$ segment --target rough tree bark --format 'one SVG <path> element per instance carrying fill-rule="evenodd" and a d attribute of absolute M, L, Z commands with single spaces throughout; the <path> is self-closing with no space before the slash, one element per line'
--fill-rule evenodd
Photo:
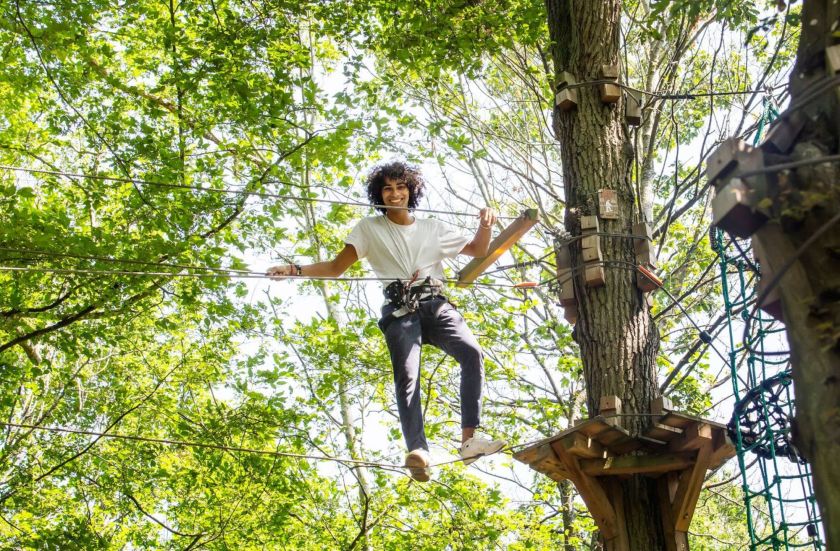
<path fill-rule="evenodd" d="M 835 463 L 840 455 L 840 222 L 840 165 L 836 161 L 778 173 L 779 193 L 775 201 L 776 217 L 752 237 L 761 243 L 767 257 L 763 263 L 776 273 L 790 264 L 779 284 L 791 353 L 791 361 L 796 399 L 795 442 L 812 467 L 815 491 L 822 515 L 828 549 L 840 549 L 840 470 Z M 840 42 L 837 33 L 840 26 L 840 4 L 835 0 L 804 0 L 801 35 L 796 64 L 790 79 L 792 107 L 803 103 L 799 99 L 814 89 L 819 79 L 840 77 L 840 72 L 827 74 L 825 49 Z M 788 158 L 773 158 L 772 164 L 837 154 L 840 141 L 840 86 L 835 86 L 801 109 L 807 116 L 807 122 Z M 806 241 L 820 230 L 827 230 L 811 244 Z"/>
<path fill-rule="evenodd" d="M 615 395 L 621 398 L 623 413 L 649 413 L 651 401 L 657 396 L 655 360 L 659 344 L 659 337 L 644 296 L 637 288 L 632 266 L 635 260 L 632 240 L 601 237 L 601 247 L 605 265 L 606 285 L 598 288 L 587 288 L 582 277 L 575 278 L 575 289 L 579 313 L 574 336 L 581 350 L 590 416 L 597 414 L 601 395 Z M 611 189 L 617 193 L 619 208 L 618 220 L 601 220 L 601 231 L 631 235 L 633 224 L 642 221 L 631 177 L 632 150 L 623 117 L 623 99 L 614 104 L 602 104 L 597 85 L 577 88 L 578 106 L 570 111 L 554 110 L 554 129 L 560 146 L 567 204 L 565 228 L 575 235 L 580 233 L 579 216 L 598 214 L 598 190 Z M 573 74 L 578 82 L 600 80 L 602 66 L 619 64 L 621 0 L 546 0 L 555 74 L 565 71 Z M 630 549 L 663 549 L 665 545 L 655 483 L 651 479 L 635 476 L 621 482 Z M 639 431 L 647 419 L 641 417 L 623 417 L 622 424 L 632 432 Z M 580 249 L 572 247 L 572 265 L 581 266 Z"/>

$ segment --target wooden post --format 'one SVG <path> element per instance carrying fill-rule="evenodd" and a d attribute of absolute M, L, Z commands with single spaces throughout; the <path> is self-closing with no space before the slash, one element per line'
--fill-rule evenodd
<path fill-rule="evenodd" d="M 617 511 L 613 506 L 613 496 L 608 495 L 598 479 L 585 474 L 581 469 L 578 458 L 566 450 L 558 441 L 551 444 L 557 456 L 563 463 L 578 492 L 585 503 L 608 545 L 607 550 L 612 551 L 630 551 L 628 536 L 624 519 L 623 510 Z"/>
<path fill-rule="evenodd" d="M 539 218 L 537 209 L 527 209 L 507 227 L 490 243 L 488 256 L 473 259 L 459 272 L 458 287 L 463 287 L 473 281 L 491 265 L 505 252 L 512 246 L 532 227 L 537 223 Z"/>

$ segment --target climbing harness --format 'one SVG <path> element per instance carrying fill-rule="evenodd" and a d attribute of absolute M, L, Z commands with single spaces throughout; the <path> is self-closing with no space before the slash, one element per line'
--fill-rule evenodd
<path fill-rule="evenodd" d="M 443 296 L 441 292 L 442 283 L 427 276 L 420 284 L 415 284 L 417 276 L 416 271 L 412 279 L 404 283 L 400 280 L 396 280 L 386 286 L 383 292 L 388 302 L 399 310 L 405 310 L 405 313 L 410 313 L 416 311 L 419 307 L 419 303 L 424 301 Z"/>

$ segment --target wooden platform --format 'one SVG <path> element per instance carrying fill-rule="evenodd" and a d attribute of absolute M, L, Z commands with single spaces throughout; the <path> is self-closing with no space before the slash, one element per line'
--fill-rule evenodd
<path fill-rule="evenodd" d="M 620 506 L 620 489 L 611 477 L 648 476 L 659 480 L 661 507 L 669 551 L 688 549 L 686 535 L 706 472 L 719 467 L 735 454 L 735 448 L 728 436 L 726 426 L 715 422 L 671 411 L 662 411 L 661 415 L 652 416 L 647 429 L 638 435 L 632 435 L 622 427 L 620 414 L 611 416 L 603 415 L 578 423 L 573 427 L 536 443 L 514 454 L 514 458 L 556 481 L 572 480 L 603 534 L 607 551 L 630 551 Z"/>

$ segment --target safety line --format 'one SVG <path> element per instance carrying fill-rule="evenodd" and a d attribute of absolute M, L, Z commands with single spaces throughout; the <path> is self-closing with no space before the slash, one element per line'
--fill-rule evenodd
<path fill-rule="evenodd" d="M 690 100 L 707 97 L 742 95 L 748 95 L 762 93 L 778 90 L 788 86 L 783 83 L 771 88 L 740 91 L 712 92 L 699 92 L 695 93 L 687 92 L 668 93 L 654 92 L 633 87 L 616 80 L 608 79 L 600 79 L 596 80 L 579 82 L 572 84 L 564 84 L 558 87 L 557 90 L 568 89 L 573 89 L 604 84 L 611 84 L 636 93 L 656 98 L 670 100 Z"/>
<path fill-rule="evenodd" d="M 0 426 L 60 433 L 72 434 L 133 441 L 149 443 L 198 448 L 203 448 L 270 456 L 317 460 L 318 461 L 331 461 L 356 465 L 365 467 L 404 468 L 403 465 L 390 464 L 359 460 L 283 452 L 272 450 L 263 450 L 217 444 L 167 439 L 114 433 L 104 433 L 89 430 L 6 422 L 0 421 Z"/>
<path fill-rule="evenodd" d="M 146 260 L 122 259 L 92 255 L 86 255 L 71 253 L 65 253 L 40 249 L 28 249 L 9 247 L 0 247 L 0 252 L 10 252 L 43 256 L 57 258 L 70 258 L 117 263 L 130 264 L 200 270 L 221 272 L 226 273 L 240 273 L 247 274 L 252 273 L 250 270 L 228 268 L 206 267 L 173 263 L 148 261 Z M 40 260 L 35 258 L 20 259 L 25 261 L 34 260 Z"/>
<path fill-rule="evenodd" d="M 394 464 L 334 457 L 323 455 L 302 454 L 272 450 L 264 450 L 228 445 L 150 437 L 115 433 L 106 433 L 88 430 L 8 422 L 0 421 L 0 426 L 57 433 L 90 436 L 154 444 L 158 444 L 191 448 L 200 448 L 278 457 L 285 457 L 297 459 L 307 459 L 317 461 L 329 461 L 361 467 L 392 469 L 405 469 L 409 466 Z M 437 467 L 462 462 L 464 458 L 459 457 L 452 460 L 428 465 L 427 468 Z M 485 457 L 504 452 L 507 448 L 503 448 L 492 454 L 479 454 L 476 458 Z"/>
<path fill-rule="evenodd" d="M 374 209 L 407 210 L 414 212 L 420 212 L 470 217 L 477 217 L 477 214 L 454 211 L 418 208 L 414 208 L 375 204 L 353 201 L 345 201 L 262 192 L 238 190 L 223 188 L 204 187 L 160 182 L 139 179 L 98 175 L 92 175 L 5 165 L 0 165 L 0 169 L 21 172 L 61 176 L 73 178 L 109 181 L 174 189 L 180 189 L 200 191 L 210 193 L 229 194 L 262 198 L 288 200 L 362 207 Z M 500 220 L 515 220 L 520 216 L 509 216 L 497 215 L 496 218 Z"/>
<path fill-rule="evenodd" d="M 270 276 L 264 272 L 230 273 L 199 273 L 163 272 L 116 270 L 68 269 L 34 267 L 0 266 L 0 272 L 47 273 L 66 275 L 76 274 L 105 276 L 112 275 L 163 277 L 223 278 L 240 279 L 272 279 L 278 276 Z M 396 278 L 365 277 L 285 276 L 274 280 L 304 280 L 349 282 L 360 281 L 394 281 Z M 456 279 L 446 278 L 442 280 L 447 283 L 472 286 L 516 288 L 516 284 L 483 282 L 475 282 L 464 283 Z"/>

